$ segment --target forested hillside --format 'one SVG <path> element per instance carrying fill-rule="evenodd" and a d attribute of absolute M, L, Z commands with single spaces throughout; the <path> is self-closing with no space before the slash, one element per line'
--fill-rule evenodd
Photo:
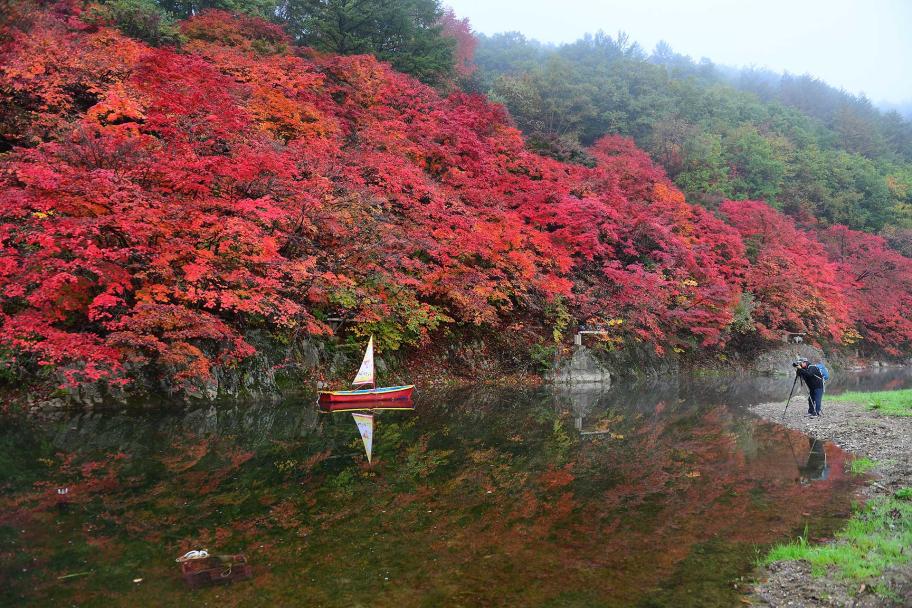
<path fill-rule="evenodd" d="M 375 336 L 381 352 L 420 353 L 430 345 L 509 344 L 514 360 L 530 363 L 564 347 L 578 322 L 608 327 L 603 349 L 704 356 L 772 344 L 786 331 L 807 332 L 812 340 L 902 355 L 912 340 L 912 261 L 889 249 L 883 238 L 839 225 L 810 227 L 761 202 L 722 200 L 762 196 L 789 209 L 785 199 L 752 189 L 754 173 L 722 172 L 712 208 L 690 204 L 664 171 L 628 137 L 590 130 L 570 162 L 534 153 L 504 108 L 477 94 L 431 88 L 368 55 L 342 56 L 299 47 L 283 28 L 255 17 L 207 10 L 181 21 L 157 22 L 135 34 L 105 6 L 65 1 L 21 11 L 4 23 L 0 59 L 0 361 L 6 382 L 45 382 L 66 387 L 91 383 L 212 395 L 217 370 L 239 368 L 254 360 L 285 367 L 300 364 L 299 345 L 332 341 L 330 319 L 345 319 L 345 337 Z M 871 159 L 837 147 L 819 148 L 812 137 L 807 149 L 853 159 L 880 185 L 883 166 L 907 170 L 899 150 Z M 869 228 L 897 211 L 893 193 L 883 207 L 863 201 L 831 219 Z M 734 130 L 761 148 L 771 135 L 743 125 Z M 780 105 L 782 115 L 803 126 L 811 120 Z M 152 31 L 167 32 L 178 43 L 148 42 Z M 513 109 L 516 122 L 527 126 L 522 111 Z M 649 64 L 619 59 L 613 66 Z M 643 136 L 629 124 L 618 131 Z M 754 102 L 759 113 L 775 106 Z"/>
<path fill-rule="evenodd" d="M 601 33 L 558 47 L 549 47 L 515 33 L 480 36 L 475 60 L 479 67 L 471 86 L 506 104 L 517 123 L 538 150 L 565 159 L 587 162 L 582 148 L 605 134 L 629 135 L 660 164 L 691 201 L 715 209 L 722 199 L 762 199 L 804 223 L 843 224 L 862 230 L 905 229 L 912 226 L 912 125 L 895 112 L 882 114 L 865 99 L 850 96 L 808 76 L 796 77 L 753 70 L 738 71 L 691 61 L 662 44 L 649 55 L 622 34 L 614 37 Z"/>

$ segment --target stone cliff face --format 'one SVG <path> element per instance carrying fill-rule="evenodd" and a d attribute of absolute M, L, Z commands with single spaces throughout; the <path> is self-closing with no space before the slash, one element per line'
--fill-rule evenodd
<path fill-rule="evenodd" d="M 759 355 L 749 364 L 748 369 L 753 372 L 766 374 L 770 373 L 774 374 L 791 373 L 791 363 L 799 357 L 804 357 L 813 363 L 822 361 L 826 363 L 826 356 L 820 348 L 804 343 L 798 344 L 788 344 L 781 347 L 766 351 Z"/>
<path fill-rule="evenodd" d="M 570 359 L 564 362 L 554 371 L 552 379 L 555 383 L 570 384 L 583 384 L 596 383 L 610 387 L 611 381 L 611 374 L 601 361 L 595 356 L 591 350 L 584 346 L 576 346 Z"/>

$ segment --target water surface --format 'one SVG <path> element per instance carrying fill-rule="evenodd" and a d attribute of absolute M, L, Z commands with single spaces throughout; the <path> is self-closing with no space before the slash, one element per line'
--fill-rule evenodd
<path fill-rule="evenodd" d="M 787 378 L 732 378 L 721 380 L 690 380 L 626 389 L 558 391 L 475 388 L 419 396 L 416 411 L 377 414 L 373 465 L 368 465 L 351 414 L 318 414 L 310 397 L 290 397 L 280 403 L 232 403 L 159 412 L 114 412 L 61 416 L 52 421 L 3 420 L 0 432 L 0 604 L 107 606 L 183 605 L 256 606 L 645 606 L 735 606 L 757 559 L 769 545 L 807 530 L 813 538 L 826 537 L 849 514 L 858 481 L 845 472 L 846 453 L 750 415 L 747 404 L 784 398 L 792 382 Z M 226 587 L 191 591 L 184 586 L 173 558 L 197 547 L 220 553 L 245 552 L 254 567 L 255 578 Z M 832 389 L 909 385 L 905 371 L 875 375 L 842 375 Z M 68 504 L 61 506 L 56 489 L 66 487 Z"/>

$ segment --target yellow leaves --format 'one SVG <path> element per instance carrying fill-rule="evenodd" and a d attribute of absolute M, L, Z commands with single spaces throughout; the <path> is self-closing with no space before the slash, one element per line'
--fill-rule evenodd
<path fill-rule="evenodd" d="M 845 330 L 842 336 L 841 340 L 843 345 L 852 345 L 863 339 L 863 336 L 854 328 L 850 328 Z"/>
<path fill-rule="evenodd" d="M 489 462 L 493 462 L 497 460 L 498 452 L 495 448 L 491 448 L 486 450 L 474 450 L 469 453 L 469 456 L 472 461 L 477 464 Z"/>
<path fill-rule="evenodd" d="M 680 191 L 660 182 L 655 184 L 653 190 L 655 198 L 658 200 L 669 201 L 681 205 L 685 205 L 685 199 L 684 194 Z"/>
<path fill-rule="evenodd" d="M 611 427 L 622 422 L 624 418 L 622 415 L 615 415 L 599 420 L 595 425 L 596 431 L 600 433 L 607 433 L 612 439 L 619 440 L 625 439 L 623 434 L 612 431 Z"/>
<path fill-rule="evenodd" d="M 554 325 L 552 329 L 552 338 L 555 343 L 559 343 L 562 339 L 565 331 L 570 325 L 572 321 L 572 317 L 567 306 L 565 301 L 562 297 L 558 296 L 553 303 L 546 311 L 547 315 L 554 319 Z"/>
<path fill-rule="evenodd" d="M 597 421 L 595 425 L 596 430 L 601 431 L 607 431 L 614 425 L 619 423 L 623 420 L 623 416 L 619 415 L 614 415 Z"/>
<path fill-rule="evenodd" d="M 249 107 L 254 118 L 263 130 L 271 133 L 277 138 L 287 142 L 302 136 L 324 136 L 332 134 L 335 130 L 335 125 L 329 121 L 316 107 L 308 103 L 291 99 L 278 89 L 264 86 L 257 88 L 251 101 Z"/>
<path fill-rule="evenodd" d="M 678 283 L 681 289 L 690 293 L 693 293 L 693 289 L 699 286 L 698 281 L 692 278 L 687 278 L 682 280 Z M 685 294 L 681 294 L 674 297 L 675 303 L 680 306 L 685 306 L 691 303 L 691 299 L 690 295 Z"/>
<path fill-rule="evenodd" d="M 154 303 L 166 303 L 170 301 L 171 290 L 167 286 L 158 284 L 152 284 L 146 288 L 135 291 L 135 296 L 138 303 L 145 303 L 149 304 Z"/>
<path fill-rule="evenodd" d="M 912 185 L 905 183 L 899 178 L 897 176 L 889 175 L 886 178 L 886 184 L 894 198 L 903 199 L 909 195 Z"/>

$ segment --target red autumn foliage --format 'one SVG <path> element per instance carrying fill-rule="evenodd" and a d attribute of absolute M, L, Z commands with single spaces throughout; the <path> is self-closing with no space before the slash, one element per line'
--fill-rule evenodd
<path fill-rule="evenodd" d="M 59 12 L 36 10 L 20 17 L 23 29 L 11 26 L 4 27 L 0 37 L 0 89 L 3 101 L 0 105 L 0 138 L 11 145 L 30 145 L 64 136 L 72 129 L 72 121 L 84 112 L 108 88 L 123 80 L 142 55 L 149 51 L 143 44 L 120 35 L 115 30 L 91 28 L 66 11 L 66 4 L 61 3 Z"/>
<path fill-rule="evenodd" d="M 823 247 L 812 234 L 798 229 L 792 220 L 762 202 L 756 201 L 724 201 L 720 208 L 730 224 L 738 230 L 744 242 L 750 262 L 745 287 L 755 300 L 752 315 L 757 330 L 764 338 L 777 339 L 782 331 L 808 333 L 815 340 L 829 338 L 840 341 L 850 326 L 848 309 L 843 284 L 837 279 L 837 267 L 829 260 Z"/>
<path fill-rule="evenodd" d="M 192 40 L 209 42 L 247 52 L 263 55 L 288 52 L 291 43 L 290 38 L 281 26 L 257 18 L 239 14 L 229 14 L 219 11 L 205 11 L 181 23 L 182 33 Z"/>
<path fill-rule="evenodd" d="M 785 329 L 840 337 L 849 324 L 845 304 L 821 245 L 762 203 L 726 203 L 722 208 L 735 228 L 685 200 L 657 166 L 627 138 L 605 137 L 592 148 L 593 169 L 531 154 L 502 107 L 461 91 L 446 97 L 368 56 L 307 58 L 294 53 L 284 34 L 271 24 L 222 12 L 205 12 L 183 23 L 182 52 L 145 46 L 108 28 L 81 22 L 78 7 L 62 4 L 7 29 L 0 53 L 0 138 L 12 149 L 0 166 L 0 340 L 5 358 L 24 368 L 53 365 L 72 384 L 100 380 L 122 383 L 142 374 L 180 387 L 211 378 L 213 366 L 232 366 L 258 352 L 251 335 L 274 337 L 281 343 L 328 332 L 327 316 L 344 316 L 356 332 L 376 334 L 381 348 L 422 345 L 442 325 L 493 331 L 520 325 L 541 330 L 575 319 L 610 326 L 613 347 L 644 344 L 656 350 L 724 344 L 743 288 L 757 297 L 756 327 L 765 338 Z M 864 318 L 873 331 L 887 332 L 885 322 Z"/>
<path fill-rule="evenodd" d="M 912 260 L 889 248 L 883 237 L 849 229 L 844 226 L 833 226 L 819 234 L 819 238 L 826 248 L 830 258 L 836 265 L 840 283 L 845 287 L 852 321 L 863 339 L 862 346 L 882 349 L 891 355 L 899 355 L 912 347 Z"/>
<path fill-rule="evenodd" d="M 577 169 L 567 189 L 522 201 L 524 214 L 549 233 L 570 257 L 569 269 L 573 282 L 573 301 L 578 318 L 614 328 L 616 336 L 609 339 L 622 343 L 632 340 L 654 345 L 659 353 L 667 346 L 719 344 L 739 297 L 741 276 L 746 263 L 737 234 L 705 210 L 689 205 L 663 174 L 628 138 L 606 136 L 593 147 L 592 154 L 600 163 L 592 170 Z M 553 163 L 555 167 L 568 171 L 565 165 Z"/>
<path fill-rule="evenodd" d="M 443 12 L 440 22 L 443 35 L 455 40 L 454 67 L 456 75 L 460 77 L 467 77 L 474 73 L 476 69 L 474 62 L 474 54 L 479 40 L 473 34 L 469 20 L 465 18 L 460 19 L 450 7 Z"/>

